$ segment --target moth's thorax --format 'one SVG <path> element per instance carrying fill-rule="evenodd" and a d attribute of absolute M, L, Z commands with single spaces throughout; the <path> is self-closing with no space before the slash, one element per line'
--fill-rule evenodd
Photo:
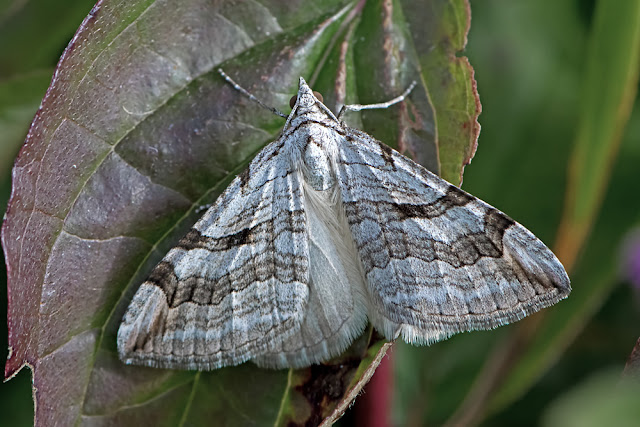
<path fill-rule="evenodd" d="M 291 137 L 291 142 L 297 146 L 296 149 L 301 155 L 299 159 L 299 169 L 303 172 L 306 182 L 314 189 L 318 191 L 326 191 L 334 188 L 337 183 L 335 170 L 336 160 L 338 149 L 337 145 L 342 137 L 331 128 L 316 122 L 307 122 L 299 126 L 297 130 Z"/>
<path fill-rule="evenodd" d="M 342 137 L 335 129 L 341 125 L 332 112 L 317 99 L 306 84 L 302 81 L 295 105 L 291 114 L 288 119 L 283 132 L 283 136 L 289 146 L 292 161 L 296 168 L 302 172 L 306 183 L 310 185 L 315 191 L 325 191 L 334 189 L 337 184 L 335 168 L 338 151 L 337 145 Z"/>
<path fill-rule="evenodd" d="M 305 180 L 317 191 L 323 191 L 331 189 L 336 185 L 336 180 L 334 168 L 334 162 L 329 153 L 320 146 L 316 140 L 310 138 L 303 155 L 303 160 L 304 166 L 302 170 L 305 176 Z"/>

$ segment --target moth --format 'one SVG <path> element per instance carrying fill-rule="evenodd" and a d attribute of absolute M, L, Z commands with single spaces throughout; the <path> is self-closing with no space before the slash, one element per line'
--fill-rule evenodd
<path fill-rule="evenodd" d="M 366 133 L 346 126 L 300 78 L 298 92 L 279 138 L 265 147 L 156 267 L 135 294 L 123 318 L 117 336 L 118 351 L 123 362 L 165 368 L 210 370 L 251 360 L 259 366 L 273 368 L 304 367 L 327 360 L 343 352 L 370 322 L 388 340 L 402 339 L 411 344 L 431 344 L 463 331 L 492 329 L 521 319 L 568 296 L 571 290 L 568 275 L 554 254 L 531 232 L 501 212 L 446 181 Z M 384 108 L 404 99 L 404 95 L 387 103 L 370 106 L 349 106 L 345 109 Z M 224 77 L 238 89 L 249 95 L 220 70 Z"/>

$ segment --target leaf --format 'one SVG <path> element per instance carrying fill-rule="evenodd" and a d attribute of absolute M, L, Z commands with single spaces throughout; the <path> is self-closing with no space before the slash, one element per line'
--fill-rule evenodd
<path fill-rule="evenodd" d="M 1 131 L 0 136 L 0 178 L 8 177 L 12 164 L 12 160 L 17 152 L 27 132 L 31 120 L 36 112 L 42 96 L 50 80 L 50 70 L 44 70 L 0 81 L 0 127 Z"/>
<path fill-rule="evenodd" d="M 0 78 L 14 77 L 40 69 L 52 67 L 80 22 L 94 4 L 95 0 L 67 0 L 63 2 L 52 2 L 48 0 L 17 0 L 0 3 L 0 38 L 3 42 L 0 52 Z"/>
<path fill-rule="evenodd" d="M 635 99 L 640 71 L 640 3 L 633 0 L 623 0 L 614 4 L 602 0 L 597 2 L 594 25 L 592 30 L 586 77 L 583 85 L 584 96 L 574 149 L 570 165 L 566 204 L 557 239 L 557 253 L 568 269 L 572 267 L 597 215 L 609 181 L 609 176 L 618 152 L 618 148 Z"/>
<path fill-rule="evenodd" d="M 93 5 L 94 0 L 71 0 L 63 2 L 51 2 L 47 0 L 19 1 L 0 2 L 0 90 L 0 205 L 4 208 L 9 198 L 12 166 L 51 79 L 52 72 L 61 52 L 76 29 L 81 19 Z M 25 371 L 12 381 L 2 387 L 2 395 L 0 411 L 6 415 L 3 419 L 3 424 L 15 426 L 31 425 L 33 421 L 33 406 L 30 401 L 31 391 L 30 373 Z M 2 325 L 2 331 L 6 330 L 6 277 L 3 273 L 2 292 L 0 300 Z M 7 336 L 5 333 L 0 341 L 0 348 L 8 348 Z M 2 272 L 6 271 L 3 261 Z"/>
<path fill-rule="evenodd" d="M 51 79 L 51 70 L 33 72 L 0 81 L 0 147 L 0 206 L 6 206 L 10 191 L 11 171 L 16 153 L 18 152 L 45 91 Z M 30 425 L 33 419 L 33 409 L 29 400 L 31 384 L 29 374 L 25 372 L 9 384 L 4 385 L 0 411 L 8 415 L 4 419 L 4 423 L 15 426 Z M 0 319 L 7 319 L 6 306 L 6 276 L 2 275 L 0 286 L 3 291 L 0 295 Z M 8 348 L 6 334 L 0 337 L 0 348 Z M 2 261 L 0 269 L 5 272 L 5 265 Z M 6 330 L 4 322 L 1 330 Z"/>
<path fill-rule="evenodd" d="M 610 293 L 618 283 L 620 274 L 619 246 L 629 229 L 640 225 L 640 199 L 629 200 L 629 188 L 625 184 L 634 182 L 637 177 L 637 162 L 639 158 L 635 129 L 629 129 L 621 147 L 620 156 L 611 179 L 612 184 L 608 191 L 605 200 L 606 209 L 601 213 L 597 224 L 590 236 L 572 275 L 572 280 L 575 285 L 570 298 L 547 313 L 539 324 L 526 350 L 512 367 L 498 391 L 493 395 L 487 408 L 488 412 L 496 412 L 508 405 L 524 393 L 558 358 L 575 339 L 606 300 Z M 640 116 L 636 111 L 636 124 Z"/>
<path fill-rule="evenodd" d="M 577 270 L 573 275 L 575 289 L 568 301 L 549 314 L 537 328 L 537 336 L 530 345 L 528 353 L 515 364 L 499 391 L 491 399 L 491 410 L 497 410 L 519 396 L 561 353 L 602 303 L 615 282 L 618 268 L 616 259 L 603 258 L 602 254 L 615 253 L 617 243 L 633 218 L 627 215 L 610 223 L 607 230 L 598 230 L 595 239 L 587 240 L 593 223 L 599 214 L 600 206 L 609 188 L 610 176 L 633 105 L 640 73 L 640 2 L 625 0 L 614 4 L 602 0 L 597 3 L 594 23 L 591 33 L 586 74 L 583 84 L 584 92 L 574 149 L 570 162 L 566 204 L 559 228 L 555 252 L 568 270 Z M 613 203 L 607 206 L 630 206 L 625 195 L 617 204 Z M 520 336 L 530 334 L 525 323 L 520 330 Z M 584 259 L 574 268 L 579 252 L 584 253 Z M 606 247 L 610 249 L 605 252 L 595 251 Z M 634 173 L 629 173 L 629 179 L 633 180 Z M 597 237 L 604 240 L 596 245 Z M 591 245 L 585 249 L 587 241 Z"/>
<path fill-rule="evenodd" d="M 636 425 L 640 415 L 640 409 L 637 404 L 640 387 L 638 383 L 626 381 L 620 381 L 620 374 L 618 369 L 610 369 L 598 372 L 583 381 L 555 402 L 546 410 L 541 425 L 550 427 L 571 425 L 589 427 L 595 427 L 604 425 L 627 426 Z"/>
<path fill-rule="evenodd" d="M 473 70 L 467 58 L 457 56 L 466 46 L 471 17 L 469 4 L 465 1 L 419 3 L 406 1 L 405 14 L 412 29 L 418 32 L 413 34 L 414 40 L 427 41 L 422 43 L 415 43 L 415 47 L 432 103 L 437 106 L 436 122 L 438 146 L 436 152 L 439 156 L 442 177 L 457 185 L 461 184 L 464 166 L 468 165 L 475 154 L 480 127 L 477 118 L 481 111 L 480 99 L 475 95 L 477 90 Z"/>
<path fill-rule="evenodd" d="M 624 369 L 624 376 L 637 382 L 640 378 L 640 338 L 639 338 L 630 354 Z"/>
<path fill-rule="evenodd" d="M 563 222 L 557 235 L 556 253 L 570 273 L 574 290 L 569 298 L 552 309 L 520 322 L 488 358 L 471 391 L 453 423 L 481 419 L 488 414 L 495 414 L 521 398 L 557 360 L 603 303 L 616 282 L 618 270 L 617 245 L 631 223 L 636 221 L 637 202 L 628 198 L 630 188 L 621 184 L 637 180 L 637 164 L 633 162 L 632 147 L 637 145 L 631 136 L 627 142 L 626 155 L 613 167 L 635 96 L 638 76 L 638 45 L 640 41 L 640 8 L 636 2 L 615 3 L 598 2 L 588 50 L 586 74 L 580 87 L 582 96 L 572 104 L 581 105 L 571 161 Z M 535 183 L 541 186 L 541 175 L 548 175 L 552 167 L 546 167 L 546 158 L 535 164 Z M 556 148 L 549 146 L 547 158 L 559 156 Z M 606 194 L 608 207 L 600 214 L 599 209 Z M 546 17 L 552 14 L 546 5 L 542 9 Z M 588 235 L 596 217 L 599 225 Z M 529 196 L 529 192 L 518 189 L 519 193 Z M 556 144 L 562 144 L 562 138 L 556 138 Z M 542 204 L 541 209 L 552 210 Z M 612 172 L 616 178 L 610 181 Z M 546 85 L 554 84 L 547 80 Z"/>
<path fill-rule="evenodd" d="M 128 301 L 156 262 L 197 219 L 197 208 L 212 201 L 266 143 L 276 138 L 284 121 L 252 103 L 223 81 L 216 71 L 219 66 L 268 105 L 286 106 L 300 75 L 307 76 L 312 86 L 334 100 L 364 100 L 373 92 L 385 99 L 400 93 L 414 78 L 421 83 L 405 106 L 379 114 L 395 131 L 385 139 L 392 144 L 411 140 L 403 147 L 418 158 L 436 148 L 433 117 L 439 106 L 430 104 L 424 71 L 414 52 L 424 43 L 436 43 L 411 34 L 403 18 L 403 7 L 418 8 L 410 2 L 354 1 L 335 0 L 313 5 L 280 1 L 221 3 L 192 0 L 169 3 L 133 1 L 123 5 L 113 1 L 101 1 L 84 21 L 65 52 L 14 169 L 13 193 L 2 235 L 9 278 L 9 356 L 4 374 L 9 378 L 27 364 L 33 371 L 37 424 L 202 424 L 214 419 L 233 424 L 302 424 L 341 414 L 374 369 L 386 347 L 376 337 L 362 336 L 345 355 L 328 364 L 297 371 L 265 371 L 250 364 L 208 372 L 171 371 L 123 365 L 116 356 L 115 335 Z M 364 58 L 383 65 L 390 54 L 397 57 L 398 68 L 387 66 L 388 75 L 371 73 Z M 382 138 L 387 128 L 376 128 L 376 120 L 362 116 L 363 130 Z M 462 105 L 476 104 L 477 94 L 458 90 Z M 382 11 L 381 26 L 363 30 Z M 468 147 L 475 145 L 475 134 L 466 134 Z M 384 45 L 369 44 L 369 36 L 384 41 Z M 449 3 L 433 1 L 432 11 Z M 460 81 L 468 89 L 474 83 Z"/>

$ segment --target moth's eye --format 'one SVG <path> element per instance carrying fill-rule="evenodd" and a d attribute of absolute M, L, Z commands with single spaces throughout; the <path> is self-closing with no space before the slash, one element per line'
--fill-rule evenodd
<path fill-rule="evenodd" d="M 313 91 L 314 96 L 321 102 L 323 103 L 323 98 L 322 94 L 316 91 Z"/>
<path fill-rule="evenodd" d="M 290 107 L 291 108 L 293 108 L 294 107 L 297 100 L 297 94 L 295 95 L 290 98 L 290 103 L 289 101 Z"/>

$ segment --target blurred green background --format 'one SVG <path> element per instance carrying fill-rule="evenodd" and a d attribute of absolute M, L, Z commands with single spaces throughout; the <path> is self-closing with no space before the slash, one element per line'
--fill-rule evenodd
<path fill-rule="evenodd" d="M 495 355 L 495 347 L 512 345 L 521 332 L 515 325 L 495 331 L 461 335 L 429 349 L 397 345 L 392 354 L 396 371 L 393 421 L 398 425 L 435 425 L 474 414 L 473 423 L 497 425 L 633 425 L 640 417 L 636 386 L 617 386 L 623 366 L 640 333 L 640 299 L 619 268 L 623 241 L 639 224 L 640 111 L 634 90 L 635 104 L 618 149 L 611 147 L 604 153 L 614 157 L 610 178 L 604 170 L 588 170 L 598 183 L 606 184 L 601 209 L 571 272 L 574 294 L 559 305 L 540 327 L 548 341 L 537 339 L 510 372 L 499 371 L 505 387 L 483 389 L 492 396 L 482 396 L 484 378 L 478 376 L 488 356 Z M 553 247 L 565 202 L 567 168 L 584 121 L 592 80 L 588 79 L 590 43 L 596 8 L 596 0 L 471 0 L 472 22 L 466 54 L 475 70 L 483 111 L 479 119 L 482 127 L 477 154 L 465 171 L 463 188 L 509 214 Z M 0 0 L 0 206 L 5 206 L 10 194 L 10 168 L 51 78 L 57 60 L 94 1 Z M 23 370 L 17 377 L 0 387 L 2 425 L 20 426 L 33 424 L 29 370 Z M 6 349 L 6 286 L 3 282 L 0 306 L 3 325 L 0 346 Z M 473 410 L 473 402 L 481 402 L 482 408 Z M 477 393 L 465 401 L 469 389 Z"/>

